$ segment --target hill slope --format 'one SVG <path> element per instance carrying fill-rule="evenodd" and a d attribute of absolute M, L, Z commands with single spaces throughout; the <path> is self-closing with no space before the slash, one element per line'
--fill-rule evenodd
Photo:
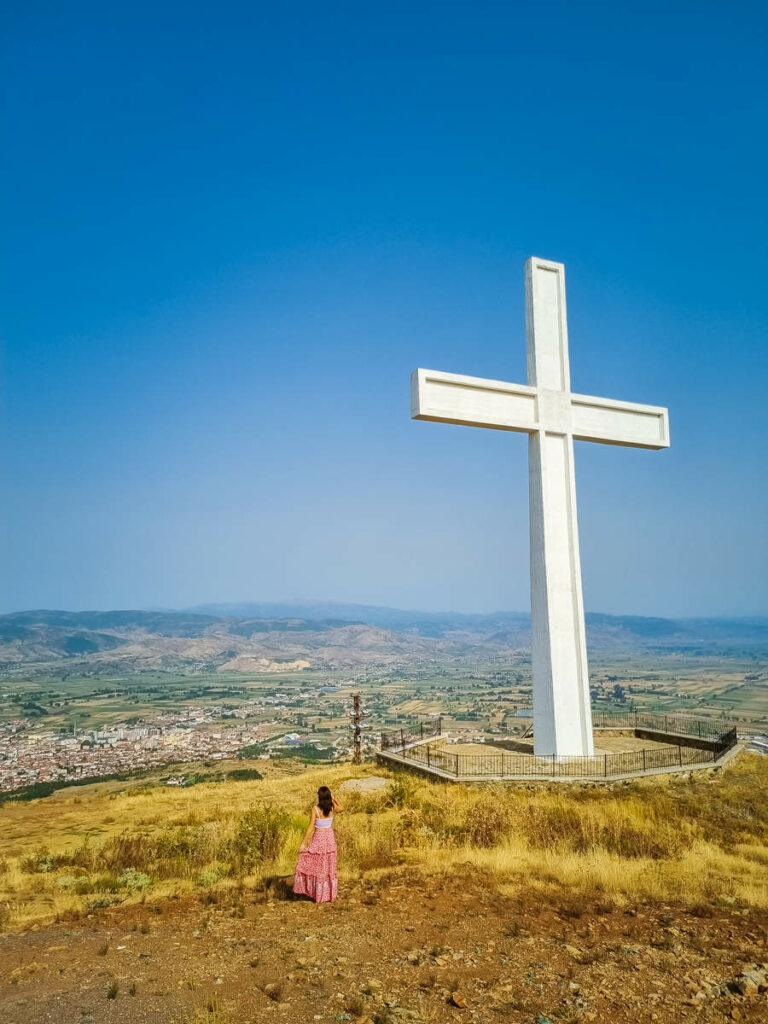
<path fill-rule="evenodd" d="M 69 1019 L 157 1024 L 238 1024 L 242 1022 L 345 1020 L 439 1024 L 447 1020 L 523 1024 L 582 1020 L 598 1022 L 764 1020 L 768 999 L 742 972 L 754 966 L 753 978 L 764 978 L 768 955 L 767 760 L 745 755 L 719 774 L 642 782 L 612 790 L 460 788 L 345 765 L 247 782 L 200 785 L 187 792 L 112 784 L 3 808 L 5 826 L 0 841 L 0 899 L 6 932 L 0 939 L 0 1015 L 13 1024 Z M 313 791 L 327 781 L 347 807 L 336 826 L 340 851 L 340 900 L 321 908 L 292 898 L 288 882 Z M 253 808 L 272 807 L 259 832 L 250 821 L 246 846 L 240 824 Z M 270 820 L 277 826 L 277 845 L 266 842 Z M 370 777 L 384 774 L 384 789 Z"/>

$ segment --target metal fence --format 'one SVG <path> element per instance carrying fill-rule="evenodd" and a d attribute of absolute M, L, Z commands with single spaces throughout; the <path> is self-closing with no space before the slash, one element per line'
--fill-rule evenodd
<path fill-rule="evenodd" d="M 677 715 L 666 715 L 638 711 L 626 713 L 593 712 L 593 728 L 598 729 L 625 729 L 655 731 L 671 735 L 676 735 L 709 740 L 716 740 L 730 728 L 732 723 Z"/>
<path fill-rule="evenodd" d="M 388 732 L 381 732 L 381 750 L 403 750 L 410 746 L 441 735 L 442 731 L 442 716 L 419 724 L 414 728 L 403 728 Z"/>
<path fill-rule="evenodd" d="M 736 728 L 679 716 L 659 716 L 640 714 L 638 724 L 634 725 L 634 714 L 616 716 L 596 715 L 603 722 L 595 728 L 640 729 L 708 740 L 707 749 L 681 744 L 624 752 L 582 757 L 544 756 L 502 752 L 483 754 L 461 754 L 422 742 L 421 727 L 417 732 L 401 730 L 382 734 L 381 748 L 425 768 L 438 770 L 456 778 L 554 777 L 603 778 L 636 774 L 653 769 L 680 768 L 693 764 L 714 763 L 738 742 Z M 440 735 L 442 722 L 438 722 L 436 731 L 432 735 Z M 612 721 L 610 726 L 604 723 L 609 717 Z M 702 731 L 690 728 L 698 724 Z M 429 738 L 425 731 L 423 739 Z"/>

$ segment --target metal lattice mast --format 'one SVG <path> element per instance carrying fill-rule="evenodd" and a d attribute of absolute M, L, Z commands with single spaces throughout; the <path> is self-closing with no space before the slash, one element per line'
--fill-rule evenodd
<path fill-rule="evenodd" d="M 361 745 L 362 733 L 362 729 L 369 727 L 362 721 L 369 715 L 361 707 L 359 694 L 354 694 L 352 700 L 352 710 L 349 712 L 351 720 L 350 728 L 353 730 L 353 764 L 360 764 L 362 761 L 362 749 Z"/>

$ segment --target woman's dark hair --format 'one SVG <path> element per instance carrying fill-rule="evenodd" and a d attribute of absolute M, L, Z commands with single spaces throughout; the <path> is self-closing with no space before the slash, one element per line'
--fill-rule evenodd
<path fill-rule="evenodd" d="M 325 817 L 329 816 L 333 808 L 333 800 L 331 792 L 329 788 L 325 786 L 321 786 L 318 790 L 318 806 Z"/>

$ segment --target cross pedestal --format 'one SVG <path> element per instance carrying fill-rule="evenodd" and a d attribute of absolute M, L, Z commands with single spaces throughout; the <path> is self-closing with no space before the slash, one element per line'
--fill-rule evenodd
<path fill-rule="evenodd" d="M 573 449 L 573 439 L 658 450 L 669 446 L 668 411 L 664 408 L 570 393 L 564 264 L 532 257 L 525 263 L 527 364 L 528 386 L 421 369 L 411 375 L 412 418 L 529 433 L 529 485 L 534 746 L 535 754 L 565 756 L 594 754 L 578 535 Z"/>

